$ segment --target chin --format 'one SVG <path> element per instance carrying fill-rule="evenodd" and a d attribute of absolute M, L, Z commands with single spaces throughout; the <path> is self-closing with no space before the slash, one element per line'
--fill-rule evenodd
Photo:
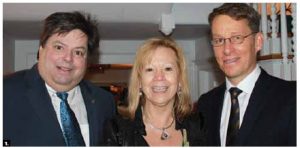
<path fill-rule="evenodd" d="M 231 71 L 226 71 L 224 72 L 227 77 L 230 78 L 236 77 L 238 74 L 237 73 L 239 72 Z"/>
<path fill-rule="evenodd" d="M 71 80 L 61 79 L 57 79 L 56 78 L 55 83 L 62 85 L 71 85 L 72 81 Z"/>

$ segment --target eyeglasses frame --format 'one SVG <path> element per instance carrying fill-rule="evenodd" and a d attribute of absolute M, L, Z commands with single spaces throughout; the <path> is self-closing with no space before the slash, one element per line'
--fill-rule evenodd
<path fill-rule="evenodd" d="M 213 44 L 213 40 L 211 40 L 211 45 L 214 47 L 218 47 L 223 46 L 226 42 L 227 39 L 228 39 L 231 44 L 242 44 L 246 38 L 254 34 L 259 33 L 257 32 L 252 32 L 249 34 L 244 36 L 242 35 L 235 35 L 228 38 L 220 38 L 217 39 L 222 39 L 223 41 L 223 43 L 219 45 L 217 45 L 217 46 Z M 243 38 L 241 42 L 239 43 L 232 43 L 231 41 L 233 37 L 237 37 L 235 36 L 239 36 Z"/>

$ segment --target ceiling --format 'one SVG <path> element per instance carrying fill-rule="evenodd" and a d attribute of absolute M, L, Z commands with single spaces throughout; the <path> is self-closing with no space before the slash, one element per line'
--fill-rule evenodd
<path fill-rule="evenodd" d="M 178 39 L 185 39 L 198 38 L 207 34 L 208 30 L 207 15 L 212 9 L 221 4 L 215 3 L 210 4 L 208 3 L 3 3 L 3 27 L 4 37 L 8 36 L 19 39 L 38 39 L 42 24 L 42 20 L 52 13 L 60 11 L 82 11 L 87 12 L 99 20 L 99 24 L 101 39 L 112 40 L 128 40 L 143 39 L 155 36 L 161 36 L 162 34 L 159 29 L 159 25 L 161 22 L 162 14 L 170 14 L 173 16 L 173 20 L 175 24 L 175 28 L 171 36 Z"/>

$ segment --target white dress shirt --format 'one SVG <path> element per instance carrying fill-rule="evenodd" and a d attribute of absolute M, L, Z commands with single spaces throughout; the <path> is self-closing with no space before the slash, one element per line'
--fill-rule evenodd
<path fill-rule="evenodd" d="M 79 86 L 77 86 L 71 90 L 66 93 L 68 93 L 68 97 L 67 99 L 70 107 L 74 113 L 80 126 L 81 132 L 86 146 L 88 146 L 90 145 L 89 140 L 89 126 L 88 122 L 87 113 L 84 101 L 82 96 L 81 91 Z M 56 91 L 48 85 L 45 82 L 46 86 L 46 87 L 51 98 L 52 104 L 56 112 L 56 115 L 61 128 L 62 130 L 62 127 L 60 117 L 60 105 L 61 99 L 56 95 Z"/>
<path fill-rule="evenodd" d="M 238 97 L 238 101 L 240 110 L 240 127 L 242 124 L 243 118 L 252 92 L 256 82 L 261 72 L 261 70 L 257 64 L 255 68 L 246 78 L 245 78 L 236 86 L 234 86 L 226 77 L 226 90 L 224 95 L 224 99 L 222 111 L 220 127 L 220 134 L 221 146 L 225 146 L 226 144 L 226 138 L 228 125 L 230 114 L 231 105 L 231 101 L 229 89 L 232 87 L 236 87 L 243 91 Z"/>

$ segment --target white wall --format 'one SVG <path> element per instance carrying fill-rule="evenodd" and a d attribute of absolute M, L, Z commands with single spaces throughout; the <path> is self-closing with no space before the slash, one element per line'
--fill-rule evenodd
<path fill-rule="evenodd" d="M 212 13 L 213 8 L 215 8 L 221 5 L 223 3 L 175 3 L 173 4 L 172 13 L 175 19 L 176 24 L 208 24 L 208 21 L 207 16 L 211 11 Z"/>
<path fill-rule="evenodd" d="M 205 36 L 204 37 L 197 39 L 195 44 L 196 44 L 195 57 L 196 55 L 195 59 L 197 60 L 196 62 L 199 66 L 199 67 L 202 71 L 203 69 L 211 71 L 211 70 L 215 69 L 216 64 L 215 66 L 214 64 L 215 60 L 213 51 L 212 46 L 208 43 L 210 42 L 210 38 Z"/>
<path fill-rule="evenodd" d="M 100 58 L 98 61 L 98 63 L 105 64 L 121 64 L 119 63 L 128 64 L 132 64 L 134 59 L 135 54 L 138 47 L 144 41 L 140 40 L 101 40 L 100 42 L 100 46 L 99 50 L 100 54 Z"/>
<path fill-rule="evenodd" d="M 17 71 L 30 68 L 35 64 L 37 60 L 36 59 L 39 46 L 39 41 L 37 40 L 16 40 L 15 43 L 15 71 Z"/>
<path fill-rule="evenodd" d="M 276 77 L 290 81 L 295 81 L 297 80 L 296 75 L 296 64 L 291 62 L 287 63 L 288 64 L 283 64 L 282 60 L 280 59 L 273 59 L 271 60 L 263 60 L 258 62 L 259 65 L 268 73 Z M 285 67 L 283 66 L 287 66 L 288 70 L 284 71 Z"/>
<path fill-rule="evenodd" d="M 205 37 L 200 38 L 195 41 L 195 57 L 196 61 L 195 62 L 197 66 L 198 73 L 195 73 L 197 77 L 198 81 L 197 82 L 197 89 L 198 87 L 197 95 L 194 95 L 199 97 L 202 94 L 221 84 L 224 80 L 224 76 L 222 72 L 219 69 L 214 57 L 213 49 L 209 43 L 209 37 L 207 36 L 203 36 Z"/>

